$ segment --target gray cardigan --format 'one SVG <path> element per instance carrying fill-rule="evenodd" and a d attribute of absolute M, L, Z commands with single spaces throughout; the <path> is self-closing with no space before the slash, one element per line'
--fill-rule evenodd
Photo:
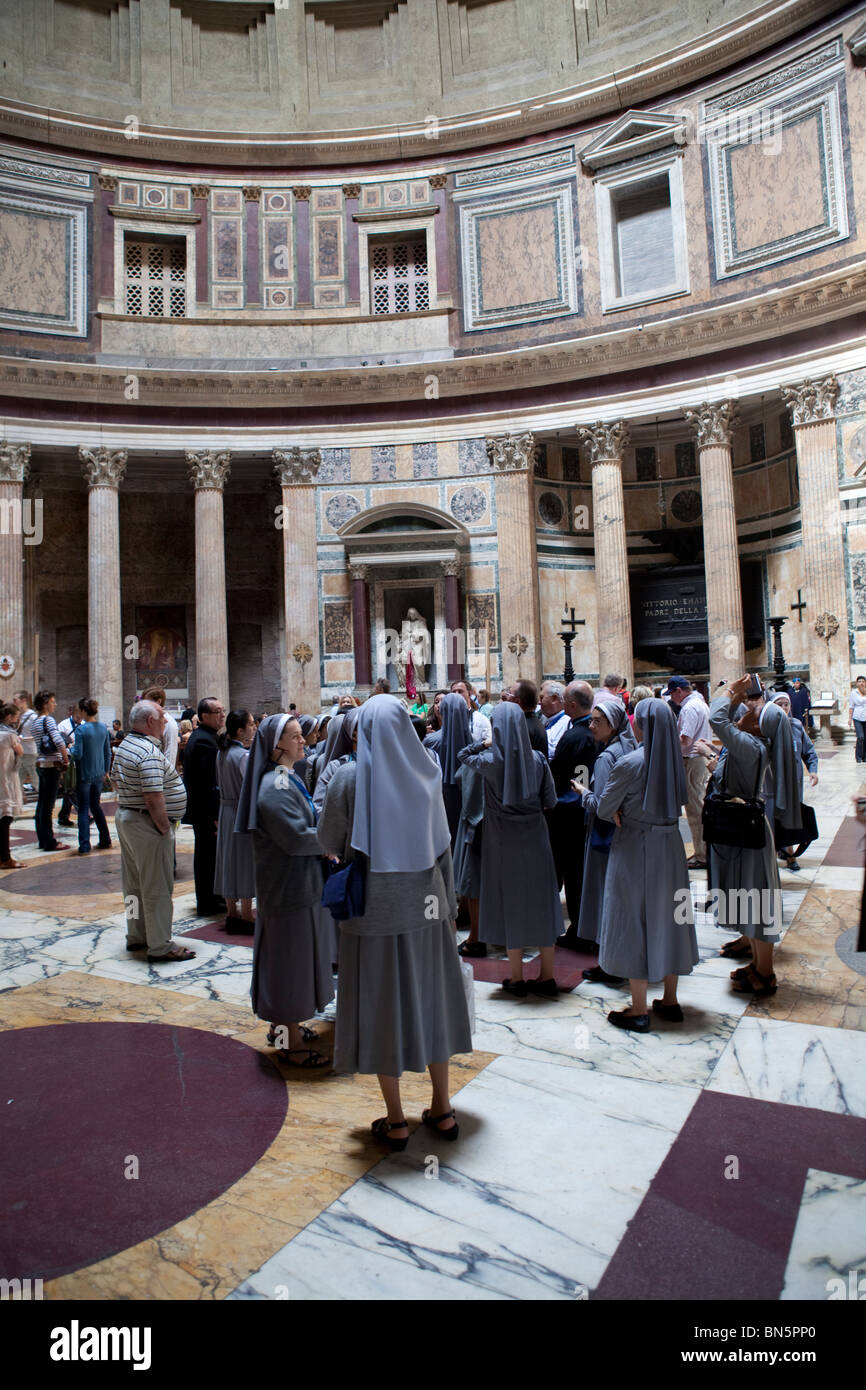
<path fill-rule="evenodd" d="M 403 873 L 371 873 L 367 856 L 352 848 L 351 841 L 354 817 L 357 764 L 353 761 L 341 765 L 329 782 L 318 826 L 319 843 L 324 852 L 338 855 L 346 863 L 358 858 L 365 870 L 365 912 L 363 917 L 341 922 L 342 931 L 365 936 L 399 935 L 428 928 L 435 921 L 454 922 L 457 910 L 450 846 L 446 848 L 434 865 L 425 870 Z"/>
<path fill-rule="evenodd" d="M 257 825 L 252 834 L 255 858 L 257 907 L 268 918 L 277 918 L 320 901 L 323 882 L 322 853 L 317 837 L 314 812 L 308 800 L 290 775 L 287 780 L 288 785 L 276 786 L 276 768 L 265 773 L 260 784 L 257 800 Z"/>

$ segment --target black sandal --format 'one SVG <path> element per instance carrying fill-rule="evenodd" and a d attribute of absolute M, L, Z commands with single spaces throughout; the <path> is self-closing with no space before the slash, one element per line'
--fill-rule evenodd
<path fill-rule="evenodd" d="M 485 943 L 479 942 L 471 942 L 467 940 L 458 945 L 458 954 L 464 958 L 483 958 L 487 956 L 487 947 Z"/>
<path fill-rule="evenodd" d="M 744 959 L 752 955 L 752 949 L 750 944 L 737 947 L 733 941 L 724 943 L 720 949 L 719 955 L 724 958 L 731 959 Z"/>
<path fill-rule="evenodd" d="M 409 1141 L 409 1136 L 400 1139 L 391 1137 L 390 1131 L 397 1128 L 408 1127 L 405 1118 L 399 1122 L 390 1123 L 386 1115 L 372 1123 L 371 1130 L 373 1136 L 387 1145 L 392 1152 L 401 1152 L 405 1150 Z"/>
<path fill-rule="evenodd" d="M 456 1117 L 453 1109 L 434 1117 L 429 1109 L 422 1112 L 422 1121 L 427 1128 L 434 1131 L 446 1140 L 453 1141 L 457 1139 L 459 1132 L 459 1126 L 456 1122 Z M 455 1118 L 455 1123 L 451 1128 L 444 1130 L 439 1127 L 442 1121 Z"/>
<path fill-rule="evenodd" d="M 314 1049 L 298 1047 L 293 1049 L 278 1050 L 277 1055 L 279 1060 L 289 1065 L 304 1069 L 320 1069 L 331 1066 L 331 1059 Z M 303 1060 L 297 1061 L 293 1059 L 300 1054 Z"/>
<path fill-rule="evenodd" d="M 311 1043 L 319 1038 L 319 1034 L 313 1030 L 301 1024 L 300 1030 L 303 1042 Z M 267 1044 L 272 1047 L 276 1047 L 277 1037 L 276 1030 L 272 1024 L 267 1036 Z"/>

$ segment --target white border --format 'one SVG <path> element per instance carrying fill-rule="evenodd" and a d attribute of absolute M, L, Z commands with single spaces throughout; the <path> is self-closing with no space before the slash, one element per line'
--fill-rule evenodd
<path fill-rule="evenodd" d="M 624 169 L 615 168 L 601 172 L 594 180 L 596 197 L 597 229 L 602 307 L 604 313 L 690 294 L 682 168 L 683 150 L 676 149 L 641 161 L 640 166 Z M 637 187 L 644 182 L 657 179 L 660 174 L 666 174 L 669 186 L 675 268 L 673 281 L 670 285 L 644 293 L 622 296 L 617 293 L 617 251 L 612 192 Z"/>
<path fill-rule="evenodd" d="M 167 221 L 154 222 L 119 218 L 114 219 L 114 312 L 125 316 L 124 272 L 125 268 L 124 241 L 126 233 L 149 234 L 164 238 L 168 236 L 176 239 L 183 238 L 186 243 L 186 270 L 185 279 L 186 311 L 184 318 L 194 318 L 196 311 L 196 278 L 195 227 L 184 224 L 173 224 Z M 183 320 L 164 317 L 158 321 L 179 322 Z M 145 319 L 151 316 L 141 315 Z"/>

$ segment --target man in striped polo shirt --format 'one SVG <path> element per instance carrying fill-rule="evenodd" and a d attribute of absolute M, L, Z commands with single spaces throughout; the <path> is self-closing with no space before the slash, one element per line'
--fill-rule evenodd
<path fill-rule="evenodd" d="M 175 829 L 186 808 L 186 793 L 182 780 L 161 749 L 165 720 L 164 711 L 152 701 L 141 700 L 131 708 L 130 731 L 116 750 L 110 777 L 119 795 L 115 823 L 121 850 L 121 877 L 127 915 L 127 950 L 146 951 L 149 962 L 191 960 L 196 953 L 172 943 L 171 934 L 173 915 L 172 897 Z"/>

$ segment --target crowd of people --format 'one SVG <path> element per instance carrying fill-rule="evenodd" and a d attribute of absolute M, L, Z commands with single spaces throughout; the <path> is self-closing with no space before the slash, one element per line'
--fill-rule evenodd
<path fill-rule="evenodd" d="M 226 931 L 253 935 L 252 1006 L 283 1062 L 309 1070 L 333 1065 L 309 1020 L 337 998 L 333 1067 L 378 1075 L 386 1112 L 373 1131 L 391 1149 L 405 1147 L 408 1133 L 400 1095 L 401 1072 L 429 1069 L 433 1094 L 424 1122 L 449 1139 L 459 1132 L 448 1090 L 448 1059 L 471 1048 L 467 962 L 499 948 L 510 963 L 502 994 L 540 1001 L 557 997 L 556 946 L 598 957 L 582 974 L 591 983 L 630 990 L 630 1003 L 607 1016 L 616 1028 L 645 1034 L 655 1018 L 682 1023 L 677 983 L 698 961 L 689 871 L 705 870 L 719 925 L 741 930 L 720 952 L 738 961 L 731 988 L 761 998 L 776 992 L 773 953 L 781 928 L 780 860 L 795 871 L 803 832 L 803 765 L 817 782 L 817 756 L 807 731 L 809 693 L 799 682 L 774 693 L 746 675 L 706 698 L 685 676 L 672 676 L 665 688 L 633 688 L 613 673 L 600 683 L 519 680 L 493 700 L 465 679 L 410 705 L 381 682 L 365 702 L 347 693 L 328 714 L 290 710 L 260 719 L 207 697 L 175 721 L 159 687 L 144 692 L 131 709 L 128 730 L 102 725 L 96 700 L 84 698 L 59 725 L 50 690 L 0 706 L 0 868 L 13 868 L 8 827 L 22 809 L 21 785 L 38 780 L 36 827 L 40 849 L 62 849 L 51 823 L 61 782 L 77 806 L 79 854 L 91 853 L 91 824 L 100 850 L 112 845 L 99 796 L 113 786 L 129 949 L 155 963 L 192 960 L 195 952 L 171 939 L 177 824 L 193 827 L 196 914 L 226 917 Z M 709 797 L 761 805 L 760 845 L 705 841 L 704 802 Z M 679 823 L 684 810 L 693 846 L 688 860 Z M 852 719 L 866 723 L 865 679 L 861 704 L 851 704 Z M 649 1005 L 648 986 L 660 982 L 664 992 Z M 469 929 L 458 948 L 455 925 Z"/>

